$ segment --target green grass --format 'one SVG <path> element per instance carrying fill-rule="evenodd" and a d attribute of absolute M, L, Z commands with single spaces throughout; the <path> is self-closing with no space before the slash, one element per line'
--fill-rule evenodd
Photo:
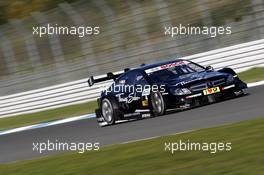
<path fill-rule="evenodd" d="M 97 105 L 95 101 L 91 102 L 90 102 L 82 104 L 74 105 L 46 111 L 30 114 L 21 115 L 12 117 L 4 118 L 0 119 L 0 130 L 3 130 L 18 127 L 39 123 L 52 120 L 56 120 L 70 117 L 84 114 L 93 113 Z M 252 82 L 262 80 L 264 80 L 264 68 L 255 68 L 241 73 L 240 72 L 239 76 L 241 79 L 247 82 Z"/>
<path fill-rule="evenodd" d="M 95 108 L 97 107 L 97 105 L 96 101 L 92 101 L 92 102 L 68 106 L 50 110 L 35 113 L 29 114 L 25 114 L 12 117 L 2 118 L 0 120 L 0 130 L 19 127 L 44 122 L 61 119 L 84 114 L 93 113 Z"/>
<path fill-rule="evenodd" d="M 68 175 L 72 174 L 77 175 L 124 175 L 122 174 L 131 175 L 137 174 L 144 175 L 155 175 L 157 174 L 168 175 L 174 174 L 181 175 L 262 175 L 264 171 L 263 161 L 264 163 L 264 141 L 263 137 L 264 129 L 264 119 L 262 118 L 229 125 L 195 131 L 188 133 L 161 137 L 159 138 L 125 144 L 120 144 L 101 148 L 97 151 L 87 152 L 83 154 L 73 153 L 69 153 L 48 157 L 41 158 L 25 161 L 21 161 L 13 163 L 0 165 L 0 173 L 6 175 L 31 175 L 29 174 L 49 175 L 53 174 L 60 175 Z M 172 142 L 180 142 L 178 140 L 203 143 L 222 142 L 231 142 L 232 146 L 231 151 L 223 151 L 212 154 L 208 152 L 196 151 L 177 151 L 173 154 L 164 150 L 164 143 Z"/>
<path fill-rule="evenodd" d="M 243 81 L 248 82 L 254 82 L 262 80 L 264 80 L 264 68 L 253 68 L 253 69 L 243 72 L 239 73 L 239 76 Z"/>

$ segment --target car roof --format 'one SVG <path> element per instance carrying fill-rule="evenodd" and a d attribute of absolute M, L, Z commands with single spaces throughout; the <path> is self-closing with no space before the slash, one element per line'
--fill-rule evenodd
<path fill-rule="evenodd" d="M 172 63 L 176 62 L 183 61 L 182 59 L 175 59 L 177 60 L 165 61 L 161 62 L 152 64 L 147 64 L 143 66 L 136 68 L 139 69 L 144 70 L 153 68 L 163 65 Z"/>
<path fill-rule="evenodd" d="M 177 60 L 164 61 L 152 64 L 147 64 L 140 67 L 138 67 L 134 69 L 132 69 L 126 72 L 117 78 L 117 81 L 124 76 L 128 75 L 130 73 L 145 70 L 157 67 L 159 66 L 168 64 L 177 62 L 182 61 L 184 60 L 182 59 L 175 59 Z"/>

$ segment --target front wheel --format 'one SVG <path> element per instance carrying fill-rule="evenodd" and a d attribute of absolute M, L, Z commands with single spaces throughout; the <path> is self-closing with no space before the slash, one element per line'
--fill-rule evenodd
<path fill-rule="evenodd" d="M 152 92 L 150 97 L 151 103 L 151 113 L 155 116 L 157 116 L 164 115 L 166 111 L 166 105 L 163 97 L 161 93 L 159 92 Z"/>

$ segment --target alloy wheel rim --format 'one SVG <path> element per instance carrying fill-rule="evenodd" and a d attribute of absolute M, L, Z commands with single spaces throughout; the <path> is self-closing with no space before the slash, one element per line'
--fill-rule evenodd
<path fill-rule="evenodd" d="M 154 105 L 153 103 L 155 110 L 159 113 L 163 112 L 162 111 L 162 101 L 159 95 L 160 94 L 155 93 L 154 96 L 154 100 L 153 98 Z"/>
<path fill-rule="evenodd" d="M 112 121 L 113 115 L 113 110 L 111 105 L 109 101 L 108 100 L 104 100 L 106 101 L 103 101 L 102 108 L 102 112 L 104 119 L 108 121 L 108 122 Z"/>

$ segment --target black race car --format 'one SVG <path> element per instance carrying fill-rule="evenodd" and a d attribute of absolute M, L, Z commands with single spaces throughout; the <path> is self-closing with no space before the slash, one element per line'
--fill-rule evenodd
<path fill-rule="evenodd" d="M 152 117 L 165 114 L 168 109 L 184 109 L 210 103 L 227 98 L 238 96 L 244 94 L 243 89 L 247 88 L 246 84 L 240 80 L 236 73 L 230 68 L 225 68 L 216 71 L 210 66 L 204 67 L 193 62 L 185 60 L 176 60 L 172 61 L 168 61 L 155 64 L 146 65 L 133 69 L 126 69 L 121 73 L 114 74 L 110 73 L 103 77 L 96 79 L 92 76 L 87 80 L 90 87 L 95 83 L 101 82 L 113 79 L 114 81 L 111 86 L 102 92 L 98 102 L 99 109 L 95 110 L 98 121 L 103 121 L 110 125 L 115 123 L 116 121 L 125 119 L 127 116 L 131 117 L 136 110 L 143 109 L 148 109 Z"/>

